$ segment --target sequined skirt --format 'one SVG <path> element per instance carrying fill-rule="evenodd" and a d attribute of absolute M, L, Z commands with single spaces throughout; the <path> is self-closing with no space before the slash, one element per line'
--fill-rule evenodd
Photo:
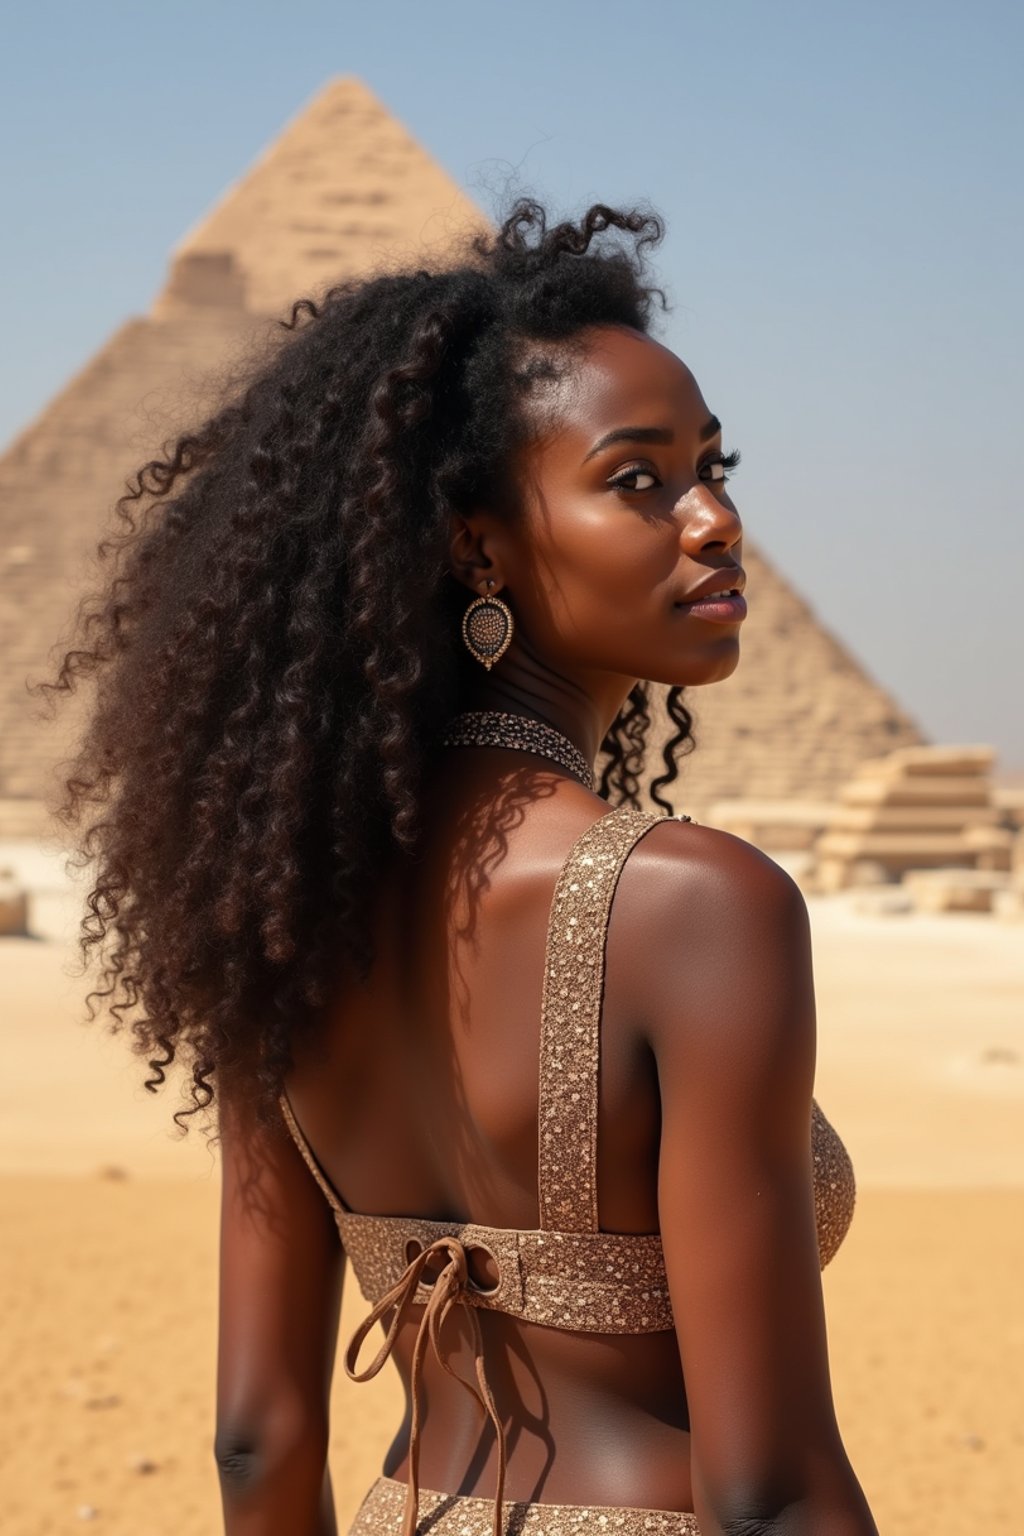
<path fill-rule="evenodd" d="M 601 1506 L 581 1506 L 504 1500 L 505 1536 L 701 1536 L 695 1514 L 687 1512 Z M 488 1497 L 442 1493 L 420 1488 L 418 1536 L 492 1536 L 494 1505 Z M 407 1483 L 382 1476 L 371 1486 L 349 1530 L 348 1536 L 400 1536 L 406 1500 Z"/>

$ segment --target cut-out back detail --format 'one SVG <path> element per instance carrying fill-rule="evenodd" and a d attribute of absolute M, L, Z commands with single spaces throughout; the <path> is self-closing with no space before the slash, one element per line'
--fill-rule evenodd
<path fill-rule="evenodd" d="M 597 1179 L 598 1070 L 607 927 L 616 884 L 629 851 L 652 826 L 670 818 L 624 805 L 596 819 L 574 842 L 562 866 L 552 898 L 546 939 L 539 1066 L 538 1149 L 539 1228 L 535 1230 L 494 1228 L 480 1223 L 434 1221 L 427 1218 L 360 1214 L 348 1209 L 321 1168 L 283 1092 L 279 1101 L 288 1129 L 333 1211 L 342 1241 L 374 1320 L 390 1307 L 424 1306 L 412 1369 L 413 1425 L 405 1536 L 413 1536 L 416 1522 L 418 1473 L 419 1374 L 428 1341 L 449 1370 L 439 1345 L 438 1296 L 445 1296 L 444 1316 L 454 1302 L 500 1311 L 528 1322 L 580 1332 L 639 1334 L 672 1330 L 673 1320 L 660 1234 L 612 1234 L 599 1231 Z M 847 1150 L 813 1099 L 810 1125 L 820 1266 L 829 1263 L 849 1227 L 855 1201 L 855 1182 Z M 497 1261 L 498 1282 L 486 1291 L 476 1286 L 468 1273 L 467 1249 L 487 1247 Z M 349 1376 L 362 1381 L 381 1368 L 395 1336 L 394 1321 L 378 1356 L 364 1372 L 356 1373 L 356 1354 L 369 1328 L 369 1318 L 354 1338 L 344 1361 Z M 425 1286 L 421 1277 L 426 1250 L 448 1258 L 436 1280 Z M 495 1502 L 494 1531 L 500 1536 L 504 1435 L 499 1431 L 499 1493 Z M 481 1350 L 477 1359 L 477 1395 L 486 1408 L 489 1398 Z"/>

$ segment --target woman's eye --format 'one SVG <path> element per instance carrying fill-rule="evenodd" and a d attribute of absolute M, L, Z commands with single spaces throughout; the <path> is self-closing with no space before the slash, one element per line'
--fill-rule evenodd
<path fill-rule="evenodd" d="M 629 493 L 648 491 L 661 484 L 656 474 L 645 466 L 637 465 L 623 469 L 607 483 L 611 486 Z M 698 477 L 706 483 L 720 484 L 729 479 L 731 473 L 739 466 L 741 456 L 737 450 L 727 454 L 716 454 L 698 467 Z"/>
<path fill-rule="evenodd" d="M 729 479 L 729 472 L 735 470 L 741 462 L 741 456 L 738 451 L 734 451 L 727 455 L 718 455 L 704 463 L 698 472 L 701 478 L 711 483 L 721 483 Z"/>
<path fill-rule="evenodd" d="M 623 471 L 617 476 L 608 482 L 612 486 L 629 491 L 639 491 L 652 489 L 654 484 L 660 483 L 651 471 L 641 466 L 637 466 Z M 649 480 L 653 484 L 626 484 L 630 480 L 635 481 L 644 479 Z"/>

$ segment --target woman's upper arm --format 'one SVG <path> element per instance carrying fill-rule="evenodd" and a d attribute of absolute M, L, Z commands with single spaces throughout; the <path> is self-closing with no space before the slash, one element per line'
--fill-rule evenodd
<path fill-rule="evenodd" d="M 225 1109 L 221 1122 L 222 1176 L 217 1393 L 217 1459 L 253 1451 L 258 1457 L 298 1437 L 326 1439 L 345 1258 L 331 1209 L 282 1123 L 280 1131 L 257 1128 L 247 1119 Z"/>
<path fill-rule="evenodd" d="M 807 907 L 795 882 L 765 854 L 727 833 L 676 823 L 672 901 L 658 899 L 649 960 L 658 979 L 649 1028 L 663 1109 L 659 1172 L 659 1220 L 690 1415 L 693 1482 L 698 1511 L 723 1527 L 764 1520 L 764 1529 L 788 1529 L 770 1520 L 794 1504 L 817 1519 L 814 1530 L 861 1535 L 876 1530 L 841 1443 L 832 1400 L 813 1195 L 810 1129 L 817 1032 Z"/>

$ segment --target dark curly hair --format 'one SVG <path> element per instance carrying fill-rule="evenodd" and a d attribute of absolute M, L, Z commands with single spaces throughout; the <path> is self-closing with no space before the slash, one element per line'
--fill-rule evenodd
<path fill-rule="evenodd" d="M 446 718 L 458 710 L 472 666 L 459 632 L 468 592 L 449 571 L 449 518 L 483 501 L 508 518 L 517 514 L 516 454 L 531 438 L 530 397 L 561 369 L 585 326 L 620 323 L 647 333 L 657 288 L 645 283 L 645 248 L 663 238 L 658 214 L 593 204 L 578 222 L 549 223 L 539 202 L 519 196 L 497 232 L 470 236 L 445 266 L 352 279 L 292 306 L 283 337 L 203 424 L 181 436 L 135 474 L 96 553 L 114 568 L 78 605 L 72 639 L 54 680 L 33 687 L 56 694 L 96 675 L 89 716 L 72 761 L 61 766 L 59 822 L 79 825 L 88 806 L 101 808 L 73 841 L 80 867 L 96 861 L 77 940 L 84 968 L 99 945 L 100 981 L 85 1002 L 107 999 L 114 1033 L 132 1012 L 133 1049 L 150 1060 L 146 1087 L 155 1093 L 175 1060 L 188 1069 L 178 1123 L 237 1092 L 262 1120 L 280 1091 L 297 1031 L 313 1027 L 344 952 L 365 978 L 373 962 L 368 898 L 387 845 L 414 853 L 420 832 L 418 785 Z M 637 803 L 650 719 L 647 682 L 637 682 L 603 742 L 599 793 L 614 804 Z M 671 811 L 658 789 L 677 778 L 676 758 L 694 747 L 691 716 L 672 686 L 666 706 L 676 732 L 663 748 L 665 771 L 649 782 L 652 801 Z"/>

